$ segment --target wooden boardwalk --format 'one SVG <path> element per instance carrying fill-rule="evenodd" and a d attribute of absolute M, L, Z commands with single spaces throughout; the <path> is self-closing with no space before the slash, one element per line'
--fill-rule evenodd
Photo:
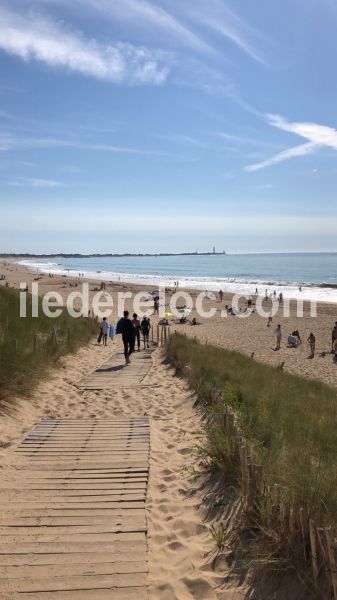
<path fill-rule="evenodd" d="M 116 353 L 101 367 L 88 376 L 82 379 L 77 385 L 78 388 L 86 390 L 100 390 L 118 388 L 135 387 L 141 387 L 143 380 L 147 374 L 152 364 L 152 353 L 157 346 L 151 344 L 150 348 L 133 353 L 131 357 L 131 365 L 125 366 L 124 354 L 121 352 Z"/>
<path fill-rule="evenodd" d="M 147 551 L 145 505 L 149 465 L 149 421 L 146 417 L 96 420 L 62 419 L 44 419 L 26 438 L 16 451 L 21 454 L 19 463 L 2 482 L 0 493 L 1 514 L 0 525 L 0 598 L 27 600 L 142 600 L 147 598 Z"/>

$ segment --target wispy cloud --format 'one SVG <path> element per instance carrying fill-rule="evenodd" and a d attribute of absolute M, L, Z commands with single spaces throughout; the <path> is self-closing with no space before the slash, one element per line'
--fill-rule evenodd
<path fill-rule="evenodd" d="M 30 12 L 25 15 L 20 15 L 5 8 L 0 8 L 0 49 L 10 54 L 17 56 L 26 61 L 35 60 L 52 66 L 66 69 L 99 79 L 118 83 L 141 84 L 162 84 L 166 79 L 169 72 L 169 67 L 167 63 L 169 55 L 161 51 L 133 45 L 128 43 L 117 43 L 113 45 L 107 45 L 99 44 L 95 39 L 86 39 L 82 34 L 66 28 L 63 23 L 53 21 Z"/>
<path fill-rule="evenodd" d="M 0 133 L 0 151 L 6 151 L 27 149 L 36 148 L 34 149 L 55 148 L 75 148 L 73 149 L 122 154 L 153 156 L 163 157 L 186 160 L 184 156 L 159 150 L 154 150 L 142 148 L 130 147 L 94 142 L 80 139 L 66 138 L 63 139 L 54 137 L 33 137 L 21 136 L 8 133 Z"/>
<path fill-rule="evenodd" d="M 215 0 L 208 0 L 207 5 L 199 0 L 194 0 L 190 3 L 189 14 L 190 18 L 196 20 L 199 24 L 224 37 L 231 42 L 252 59 L 257 62 L 263 64 L 267 64 L 267 59 L 258 48 L 256 41 L 260 34 L 222 2 Z"/>
<path fill-rule="evenodd" d="M 62 186 L 61 182 L 57 181 L 39 178 L 17 178 L 17 179 L 9 182 L 9 185 L 17 187 L 23 187 L 45 189 L 56 188 Z"/>
<path fill-rule="evenodd" d="M 306 156 L 304 155 L 312 154 L 316 149 L 316 145 L 312 143 L 306 143 L 283 151 L 271 158 L 264 161 L 247 166 L 245 169 L 246 172 L 252 172 L 260 170 L 277 164 L 295 157 Z"/>
<path fill-rule="evenodd" d="M 303 144 L 287 149 L 272 157 L 264 161 L 245 167 L 245 171 L 252 172 L 272 166 L 295 157 L 305 156 L 314 152 L 318 149 L 324 147 L 337 150 L 337 131 L 333 128 L 328 126 L 304 122 L 290 122 L 280 115 L 267 114 L 266 117 L 269 124 L 283 131 L 296 134 L 307 141 Z"/>
<path fill-rule="evenodd" d="M 209 146 L 208 145 L 193 137 L 185 135 L 179 134 L 167 134 L 160 137 L 162 138 L 175 143 L 184 145 L 188 145 L 202 148 L 206 148 Z"/>
<path fill-rule="evenodd" d="M 90 8 L 94 10 L 96 15 L 100 13 L 109 18 L 115 23 L 119 21 L 125 22 L 129 25 L 134 25 L 138 31 L 142 28 L 152 29 L 152 35 L 159 32 L 161 35 L 164 33 L 177 41 L 183 46 L 187 46 L 199 51 L 214 52 L 210 46 L 188 27 L 156 3 L 152 3 L 147 0 L 114 0 L 112 3 L 111 0 L 75 0 L 75 3 L 80 4 L 86 8 Z"/>

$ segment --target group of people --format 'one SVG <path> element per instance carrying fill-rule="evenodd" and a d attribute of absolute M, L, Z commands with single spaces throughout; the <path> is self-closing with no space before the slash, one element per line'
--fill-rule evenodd
<path fill-rule="evenodd" d="M 124 348 L 124 353 L 126 365 L 130 364 L 130 356 L 135 350 L 136 342 L 138 351 L 140 351 L 141 337 L 141 332 L 143 336 L 144 348 L 149 348 L 150 320 L 148 317 L 144 316 L 141 321 L 136 313 L 133 313 L 133 317 L 131 320 L 129 316 L 129 311 L 125 310 L 121 319 L 117 322 L 116 331 L 113 324 L 109 324 L 105 316 L 103 318 L 100 325 L 100 333 L 97 341 L 100 345 L 101 340 L 106 347 L 109 336 L 112 340 L 115 334 L 121 334 Z"/>
<path fill-rule="evenodd" d="M 287 340 L 289 348 L 297 348 L 302 342 L 300 334 L 298 330 L 293 330 L 289 335 Z M 331 352 L 334 356 L 334 362 L 337 363 L 337 321 L 336 321 L 331 334 Z M 316 344 L 316 338 L 313 332 L 310 332 L 307 341 L 310 347 L 311 358 L 313 358 L 315 354 Z M 281 325 L 279 324 L 275 330 L 276 346 L 275 350 L 280 350 L 281 346 L 281 340 L 282 336 Z M 272 319 L 269 316 L 268 325 L 269 326 Z M 326 353 L 322 353 L 323 356 Z"/>

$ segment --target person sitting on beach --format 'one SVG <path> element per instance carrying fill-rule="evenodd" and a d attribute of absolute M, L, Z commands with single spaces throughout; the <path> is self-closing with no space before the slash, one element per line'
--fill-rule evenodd
<path fill-rule="evenodd" d="M 149 342 L 150 324 L 150 320 L 145 316 L 144 316 L 141 323 L 141 330 L 143 334 L 144 344 L 144 350 L 146 346 L 148 349 L 149 347 Z"/>
<path fill-rule="evenodd" d="M 193 317 L 191 324 L 192 325 L 194 326 L 198 324 L 195 317 Z"/>
<path fill-rule="evenodd" d="M 167 319 L 163 318 L 159 320 L 158 325 L 163 326 L 169 326 L 169 323 Z"/>
<path fill-rule="evenodd" d="M 301 342 L 301 339 L 298 330 L 297 330 L 293 332 L 288 336 L 288 346 L 291 348 L 297 348 L 298 346 Z"/>
<path fill-rule="evenodd" d="M 298 340 L 298 344 L 302 344 L 302 342 L 299 331 L 298 330 L 294 330 L 296 331 L 293 331 L 291 335 L 297 338 Z"/>
<path fill-rule="evenodd" d="M 311 356 L 314 357 L 315 353 L 315 342 L 316 340 L 314 334 L 311 332 L 307 340 L 310 346 Z"/>
<path fill-rule="evenodd" d="M 281 344 L 281 326 L 279 323 L 275 331 L 276 343 L 276 350 L 280 350 Z"/>

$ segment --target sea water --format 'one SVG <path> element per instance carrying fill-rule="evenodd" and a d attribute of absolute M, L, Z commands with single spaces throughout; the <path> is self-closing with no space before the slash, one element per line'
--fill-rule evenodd
<path fill-rule="evenodd" d="M 289 253 L 281 254 L 198 255 L 152 256 L 69 258 L 58 258 L 52 261 L 45 259 L 31 259 L 20 263 L 37 272 L 77 276 L 81 274 L 90 279 L 154 286 L 156 289 L 159 285 L 172 286 L 174 281 L 179 281 L 179 287 L 203 290 L 253 294 L 257 288 L 259 294 L 273 294 L 274 289 L 278 295 L 281 291 L 284 297 L 333 302 L 337 302 L 337 253 Z"/>

